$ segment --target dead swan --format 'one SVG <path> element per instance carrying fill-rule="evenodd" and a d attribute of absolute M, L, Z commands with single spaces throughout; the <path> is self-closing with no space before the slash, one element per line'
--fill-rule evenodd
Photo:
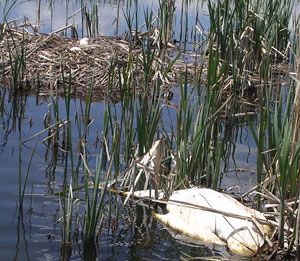
<path fill-rule="evenodd" d="M 264 237 L 251 220 L 251 216 L 261 221 L 267 221 L 263 214 L 255 210 L 249 208 L 243 205 L 228 195 L 210 189 L 200 188 L 192 188 L 188 189 L 175 191 L 171 196 L 167 205 L 168 213 L 164 215 L 158 214 L 154 214 L 158 220 L 172 228 L 189 236 L 200 239 L 202 242 L 223 245 L 227 244 L 229 249 L 236 254 L 246 256 L 251 256 L 257 253 L 258 249 L 264 244 Z M 214 210 L 215 212 L 201 210 L 185 206 L 177 202 L 187 202 L 185 203 L 196 205 Z M 216 213 L 216 211 L 230 213 L 234 215 L 244 216 L 248 218 L 243 219 Z M 269 225 L 261 225 L 265 234 L 270 231 Z"/>

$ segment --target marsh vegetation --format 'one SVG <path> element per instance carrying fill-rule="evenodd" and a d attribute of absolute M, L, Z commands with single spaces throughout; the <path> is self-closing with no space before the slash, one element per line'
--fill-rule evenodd
<path fill-rule="evenodd" d="M 1 2 L 2 20 L 0 31 L 1 78 L 0 101 L 0 155 L 2 183 L 0 193 L 2 200 L 0 213 L 8 217 L 0 223 L 4 231 L 0 236 L 3 247 L 1 258 L 34 259 L 49 256 L 54 259 L 103 259 L 168 258 L 172 259 L 215 258 L 223 260 L 235 256 L 223 246 L 208 247 L 190 242 L 188 238 L 175 240 L 151 216 L 150 212 L 164 207 L 158 196 L 162 190 L 167 197 L 179 189 L 201 186 L 231 194 L 244 204 L 262 212 L 273 229 L 257 256 L 263 260 L 279 257 L 299 258 L 300 231 L 299 200 L 300 181 L 299 164 L 300 142 L 298 138 L 300 110 L 298 2 L 290 0 L 272 0 L 210 1 L 190 0 L 140 1 L 136 0 L 112 1 L 68 1 L 42 0 L 22 2 L 5 0 Z M 156 199 L 135 201 L 131 195 L 134 191 L 152 189 Z M 25 15 L 26 6 L 34 15 Z"/>

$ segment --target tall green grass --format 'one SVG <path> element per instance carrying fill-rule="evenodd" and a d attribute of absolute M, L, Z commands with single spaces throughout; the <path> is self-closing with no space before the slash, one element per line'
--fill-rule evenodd
<path fill-rule="evenodd" d="M 295 107 L 292 106 L 293 102 L 292 88 L 284 95 L 285 90 L 284 87 L 278 95 L 272 87 L 265 86 L 265 99 L 261 100 L 259 121 L 257 131 L 252 126 L 251 130 L 257 147 L 257 182 L 265 187 L 279 199 L 279 208 L 280 218 L 278 221 L 279 226 L 278 235 L 278 244 L 282 249 L 284 245 L 284 241 L 288 241 L 290 252 L 293 247 L 296 229 L 293 233 L 287 232 L 287 227 L 295 229 L 296 223 L 296 217 L 295 213 L 296 207 L 296 203 L 299 193 L 299 141 L 294 142 L 293 149 L 291 146 L 293 143 L 293 113 L 295 113 Z M 288 206 L 287 202 L 294 202 L 292 209 Z M 258 197 L 258 205 L 260 206 L 261 197 Z M 291 82 L 291 87 L 294 85 Z M 274 180 L 272 183 L 270 180 Z"/>
<path fill-rule="evenodd" d="M 226 0 L 216 2 L 212 1 L 208 1 L 210 24 L 209 38 L 213 40 L 215 49 L 224 68 L 224 73 L 227 79 L 233 81 L 229 88 L 234 92 L 238 91 L 242 93 L 254 84 L 259 80 L 269 81 L 270 77 L 270 73 L 264 78 L 265 73 L 270 71 L 266 60 L 270 63 L 286 59 L 281 53 L 285 53 L 286 46 L 288 45 L 290 33 L 288 29 L 288 24 L 291 16 L 293 5 L 293 1 L 237 1 L 233 2 Z M 257 72 L 261 78 L 254 77 Z"/>

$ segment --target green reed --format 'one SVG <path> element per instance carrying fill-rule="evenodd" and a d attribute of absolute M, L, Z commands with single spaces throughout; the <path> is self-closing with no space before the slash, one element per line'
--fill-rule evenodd
<path fill-rule="evenodd" d="M 38 140 L 37 141 L 30 155 L 28 160 L 28 164 L 25 172 L 22 171 L 22 162 L 23 164 L 22 158 L 22 154 L 23 142 L 21 136 L 19 136 L 19 140 L 18 157 L 19 157 L 18 164 L 18 187 L 19 205 L 19 209 L 22 210 L 23 210 L 23 206 L 26 189 L 27 188 L 28 178 L 29 177 L 32 160 L 35 153 Z"/>
<path fill-rule="evenodd" d="M 285 90 L 283 88 L 278 94 L 272 86 L 265 86 L 264 91 L 264 97 L 261 97 L 261 101 L 257 131 L 252 127 L 250 128 L 257 147 L 257 181 L 259 185 L 265 183 L 264 186 L 280 200 L 279 205 L 279 212 L 280 214 L 278 236 L 278 243 L 281 248 L 284 242 L 288 238 L 289 252 L 292 248 L 295 237 L 295 233 L 287 235 L 286 226 L 295 229 L 296 223 L 296 218 L 295 213 L 297 196 L 299 193 L 298 183 L 299 185 L 299 141 L 295 142 L 293 148 L 290 147 L 293 142 L 293 120 L 292 116 L 296 107 L 292 106 L 293 94 L 292 90 L 293 82 L 289 91 L 286 95 L 280 93 Z M 288 206 L 287 201 L 294 203 L 292 208 Z M 260 206 L 261 197 L 258 197 L 258 206 Z M 274 182 L 269 181 L 274 179 Z"/>
<path fill-rule="evenodd" d="M 28 87 L 26 86 L 21 86 L 21 84 L 24 74 L 23 74 L 26 67 L 26 45 L 23 40 L 23 42 L 20 46 L 16 46 L 16 44 L 13 38 L 12 36 L 12 42 L 13 42 L 12 46 L 9 46 L 9 65 L 11 68 L 11 77 L 12 83 L 14 90 L 19 89 L 20 86 L 24 88 Z M 18 4 L 18 0 L 8 1 L 10 0 L 5 0 L 2 8 L 3 12 L 2 15 L 2 20 L 0 26 L 0 40 L 1 40 L 4 34 L 7 27 L 8 27 L 7 20 L 14 7 Z"/>
<path fill-rule="evenodd" d="M 12 0 L 14 1 L 6 0 L 2 3 L 0 4 L 0 9 L 1 7 L 3 11 L 2 16 L 2 23 L 1 28 L 4 29 L 3 27 L 7 21 L 7 19 L 10 14 L 13 10 L 14 7 L 18 4 L 18 0 Z M 3 31 L 0 32 L 3 33 Z M 3 6 L 1 5 L 2 4 L 3 4 Z"/>
<path fill-rule="evenodd" d="M 166 1 L 159 1 L 159 19 L 158 23 L 159 23 L 158 29 L 160 34 L 161 43 L 164 45 L 171 41 L 173 32 L 173 24 L 175 8 L 175 1 L 173 0 L 168 0 Z"/>
<path fill-rule="evenodd" d="M 224 73 L 229 76 L 233 81 L 231 88 L 234 91 L 243 92 L 252 81 L 251 72 L 266 70 L 262 63 L 263 59 L 268 59 L 273 62 L 284 60 L 283 54 L 289 41 L 288 23 L 293 6 L 293 1 L 261 1 L 255 2 L 250 0 L 246 1 L 237 1 L 233 2 L 226 0 L 216 2 L 212 1 L 208 2 L 210 22 L 210 36 L 213 40 L 215 48 L 219 54 L 221 59 L 226 66 Z"/>
<path fill-rule="evenodd" d="M 122 111 L 121 119 L 121 123 L 120 123 L 123 140 L 123 147 L 124 163 L 129 166 L 130 161 L 134 156 L 134 149 L 135 131 L 134 127 L 135 115 L 135 100 L 134 98 L 136 95 L 134 86 L 132 84 L 132 71 L 134 70 L 134 66 L 132 60 L 133 58 L 131 54 L 129 54 L 128 62 L 128 66 L 124 69 L 122 71 L 118 70 L 119 76 L 119 81 L 121 88 L 121 113 Z M 123 80 L 121 83 L 121 78 Z"/>
<path fill-rule="evenodd" d="M 107 109 L 110 129 L 112 137 L 116 136 L 121 138 L 122 150 L 127 165 L 134 154 L 134 145 L 138 143 L 139 155 L 144 155 L 151 147 L 156 138 L 160 138 L 162 133 L 166 139 L 176 141 L 175 147 L 177 158 L 177 171 L 174 185 L 182 184 L 185 177 L 195 183 L 209 184 L 216 188 L 219 179 L 221 163 L 222 140 L 219 125 L 217 119 L 222 108 L 220 87 L 223 70 L 216 75 L 215 70 L 218 70 L 218 60 L 214 58 L 215 53 L 210 54 L 209 67 L 208 85 L 211 86 L 204 98 L 205 102 L 199 102 L 204 97 L 198 97 L 199 101 L 192 104 L 188 96 L 188 83 L 187 72 L 183 72 L 180 87 L 181 93 L 177 116 L 176 131 L 170 135 L 166 130 L 162 129 L 161 120 L 162 93 L 160 89 L 162 84 L 161 79 L 152 76 L 160 70 L 164 76 L 169 72 L 179 56 L 173 60 L 159 68 L 154 69 L 155 58 L 159 55 L 163 61 L 166 53 L 160 49 L 164 45 L 154 45 L 150 33 L 140 41 L 142 51 L 141 62 L 136 60 L 130 53 L 126 69 L 118 70 L 119 86 L 121 93 L 121 118 L 117 116 L 115 106 L 108 105 Z M 170 30 L 165 27 L 169 22 L 168 28 L 172 24 L 170 14 L 166 11 L 169 7 L 168 3 L 161 3 L 160 18 L 158 22 L 158 28 L 162 30 L 159 38 L 162 43 L 164 38 L 170 40 Z M 140 65 L 143 70 L 143 79 L 140 83 L 141 92 L 135 89 L 134 84 L 133 72 Z M 137 36 L 136 32 L 133 33 L 135 15 L 127 9 L 126 18 L 129 33 Z M 151 31 L 153 27 L 153 12 L 145 9 L 144 13 L 147 32 Z M 112 89 L 116 72 L 110 69 L 108 89 Z M 213 43 L 210 47 L 213 51 Z"/>
<path fill-rule="evenodd" d="M 111 175 L 113 161 L 111 160 L 109 164 L 109 167 L 106 173 L 104 178 L 104 182 L 100 183 L 104 168 L 104 163 L 103 158 L 100 154 L 97 158 L 96 166 L 96 170 L 95 170 L 93 183 L 91 191 L 91 196 L 89 189 L 89 178 L 92 173 L 88 168 L 87 164 L 84 162 L 84 179 L 85 203 L 86 205 L 85 210 L 83 232 L 84 236 L 83 241 L 86 243 L 94 242 L 96 238 L 99 234 L 100 227 L 103 216 L 103 211 L 104 201 L 107 185 Z M 87 157 L 84 154 L 83 157 Z"/>
<path fill-rule="evenodd" d="M 64 195 L 60 196 L 60 221 L 62 225 L 61 233 L 62 241 L 62 245 L 67 245 L 71 244 L 72 240 L 71 241 L 72 227 L 73 207 L 73 196 L 72 183 L 71 181 L 68 188 L 65 188 L 68 190 L 67 197 L 66 199 Z"/>
<path fill-rule="evenodd" d="M 17 90 L 18 89 L 25 89 L 28 87 L 23 84 L 22 84 L 24 77 L 24 73 L 26 66 L 26 43 L 22 43 L 20 46 L 16 46 L 14 39 L 12 39 L 13 43 L 13 47 L 9 47 L 9 65 L 11 68 L 11 78 L 13 89 Z"/>

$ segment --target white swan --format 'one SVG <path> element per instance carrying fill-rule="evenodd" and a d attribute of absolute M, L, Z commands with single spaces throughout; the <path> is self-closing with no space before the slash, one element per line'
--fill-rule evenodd
<path fill-rule="evenodd" d="M 200 188 L 192 188 L 188 189 L 175 191 L 171 196 L 167 204 L 168 213 L 164 215 L 158 214 L 153 214 L 156 218 L 166 225 L 178 231 L 194 238 L 200 239 L 202 242 L 223 245 L 227 244 L 230 251 L 236 254 L 246 256 L 254 256 L 265 241 L 264 237 L 252 220 L 258 220 L 264 233 L 270 233 L 270 228 L 264 215 L 260 212 L 247 207 L 228 195 L 210 189 Z M 189 204 L 191 206 L 187 206 L 181 203 Z M 241 219 L 241 216 L 246 217 Z M 240 217 L 233 217 L 235 215 Z M 230 215 L 225 215 L 227 213 Z"/>
<path fill-rule="evenodd" d="M 79 44 L 82 48 L 84 46 L 85 47 L 89 45 L 89 38 L 82 38 L 81 40 L 80 38 Z"/>

